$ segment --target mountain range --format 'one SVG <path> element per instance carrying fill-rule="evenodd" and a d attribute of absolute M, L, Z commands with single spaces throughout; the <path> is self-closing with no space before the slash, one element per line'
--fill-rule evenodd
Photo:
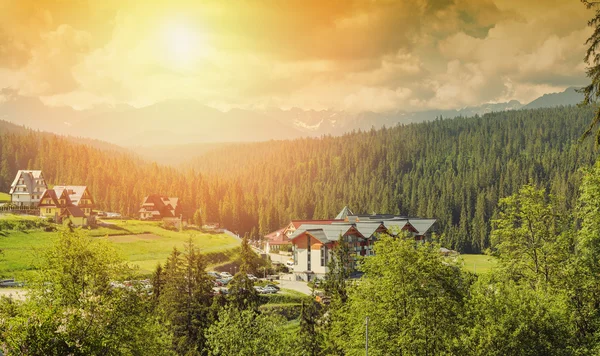
<path fill-rule="evenodd" d="M 69 107 L 53 107 L 44 104 L 40 99 L 22 96 L 10 89 L 0 89 L 0 119 L 35 129 L 66 135 L 96 139 L 131 148 L 136 147 L 144 153 L 150 146 L 152 151 L 162 147 L 211 143 L 261 141 L 298 138 L 308 136 L 339 135 L 356 130 L 362 130 L 428 121 L 440 117 L 448 118 L 481 115 L 491 112 L 578 104 L 583 97 L 572 87 L 560 93 L 547 94 L 525 105 L 515 100 L 503 103 L 492 103 L 455 110 L 432 110 L 417 112 L 397 111 L 380 113 L 372 112 L 355 113 L 342 111 L 289 109 L 252 110 L 234 109 L 224 112 L 204 105 L 194 100 L 169 100 L 138 108 L 127 105 L 113 107 L 103 106 L 85 110 L 76 110 Z"/>

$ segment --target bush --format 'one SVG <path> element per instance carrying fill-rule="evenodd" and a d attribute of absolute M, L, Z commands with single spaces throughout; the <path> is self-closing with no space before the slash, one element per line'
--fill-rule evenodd
<path fill-rule="evenodd" d="M 260 306 L 259 309 L 262 313 L 270 315 L 275 314 L 281 315 L 288 320 L 292 320 L 296 319 L 300 316 L 302 307 L 301 303 L 291 303 L 287 304 L 265 304 Z"/>

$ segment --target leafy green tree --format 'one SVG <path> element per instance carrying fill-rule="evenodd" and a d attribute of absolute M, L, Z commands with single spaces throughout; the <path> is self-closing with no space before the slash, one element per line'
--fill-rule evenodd
<path fill-rule="evenodd" d="M 286 321 L 283 317 L 270 314 L 260 314 L 251 310 L 239 310 L 234 307 L 229 307 L 221 310 L 217 322 L 210 326 L 207 332 L 208 354 L 214 356 L 227 356 L 231 355 L 248 356 L 274 356 L 278 355 L 285 356 L 298 354 L 294 351 L 295 338 L 284 331 Z"/>
<path fill-rule="evenodd" d="M 235 275 L 229 284 L 229 291 L 228 300 L 231 305 L 239 310 L 257 310 L 259 303 L 259 296 L 254 287 L 254 282 L 250 280 L 245 272 L 241 271 L 235 274 Z"/>
<path fill-rule="evenodd" d="M 299 346 L 303 355 L 312 356 L 320 355 L 322 351 L 323 339 L 323 333 L 321 332 L 320 321 L 319 321 L 322 316 L 319 305 L 315 300 L 313 296 L 310 301 L 303 301 L 301 311 L 300 320 Z"/>
<path fill-rule="evenodd" d="M 31 284 L 28 300 L 14 310 L 11 318 L 0 320 L 1 339 L 8 354 L 43 355 L 140 355 L 148 353 L 162 353 L 169 340 L 164 329 L 153 314 L 149 297 L 144 290 L 133 285 L 126 288 L 113 284 L 115 280 L 135 277 L 134 272 L 120 258 L 106 240 L 90 237 L 79 230 L 64 230 L 59 233 L 52 247 L 44 253 L 37 278 Z"/>
<path fill-rule="evenodd" d="M 346 355 L 359 355 L 364 353 L 365 343 L 365 319 L 369 316 L 369 350 L 374 354 L 403 355 L 428 355 L 451 354 L 456 351 L 455 341 L 460 335 L 459 317 L 464 311 L 464 302 L 469 290 L 470 278 L 457 267 L 450 264 L 439 255 L 439 246 L 434 244 L 418 244 L 412 240 L 383 236 L 375 245 L 375 255 L 365 259 L 361 268 L 365 273 L 358 284 L 349 289 L 347 304 L 337 312 L 338 318 L 332 321 L 333 335 L 339 338 L 334 341 Z"/>
<path fill-rule="evenodd" d="M 574 355 L 572 341 L 574 340 L 569 322 L 569 317 L 563 294 L 532 289 L 529 285 L 508 280 L 495 280 L 491 278 L 481 277 L 471 290 L 471 295 L 464 315 L 459 316 L 466 324 L 465 332 L 462 336 L 463 348 L 461 353 L 473 355 L 540 355 Z"/>
<path fill-rule="evenodd" d="M 568 233 L 568 222 L 560 218 L 550 200 L 543 189 L 537 189 L 531 185 L 525 185 L 518 192 L 511 196 L 500 200 L 500 209 L 498 218 L 493 221 L 493 229 L 491 235 L 492 243 L 500 262 L 500 266 L 509 277 L 518 280 L 523 279 L 527 281 L 534 287 L 541 283 L 544 287 L 558 281 L 561 277 L 562 268 L 569 259 L 573 251 L 573 245 L 572 234 Z"/>
<path fill-rule="evenodd" d="M 600 350 L 600 315 L 598 307 L 600 303 L 600 218 L 597 208 L 600 204 L 600 160 L 590 169 L 584 170 L 584 176 L 580 191 L 580 195 L 576 213 L 580 226 L 579 230 L 576 235 L 576 251 L 574 263 L 564 267 L 568 273 L 565 281 L 569 297 L 568 301 L 572 322 L 576 329 L 577 342 L 591 354 L 597 354 Z"/>

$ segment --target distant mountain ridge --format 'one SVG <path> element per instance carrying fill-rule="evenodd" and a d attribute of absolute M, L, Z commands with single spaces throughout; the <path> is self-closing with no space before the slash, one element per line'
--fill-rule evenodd
<path fill-rule="evenodd" d="M 0 89 L 0 96 L 5 100 L 0 102 L 0 119 L 33 128 L 60 134 L 102 140 L 115 144 L 130 147 L 140 146 L 145 147 L 227 142 L 247 142 L 289 139 L 327 135 L 340 135 L 352 131 L 414 123 L 433 120 L 438 117 L 451 118 L 461 116 L 472 116 L 501 111 L 577 104 L 584 97 L 571 87 L 561 93 L 547 94 L 525 105 L 515 100 L 503 103 L 491 103 L 455 110 L 431 110 L 419 112 L 396 111 L 383 113 L 369 112 L 354 113 L 330 110 L 306 110 L 295 108 L 287 110 L 275 109 L 258 111 L 238 109 L 223 112 L 204 105 L 194 100 L 168 100 L 140 108 L 124 105 L 113 108 L 108 106 L 79 111 L 68 107 L 52 107 L 43 104 L 39 99 L 21 96 L 9 89 Z"/>

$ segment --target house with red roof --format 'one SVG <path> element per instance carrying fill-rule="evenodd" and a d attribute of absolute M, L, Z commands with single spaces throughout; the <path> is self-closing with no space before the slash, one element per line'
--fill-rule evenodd
<path fill-rule="evenodd" d="M 170 197 L 157 194 L 153 194 L 145 197 L 138 212 L 141 220 L 162 220 L 163 222 L 172 224 L 176 227 L 180 227 L 183 219 L 183 209 L 178 197 Z"/>

